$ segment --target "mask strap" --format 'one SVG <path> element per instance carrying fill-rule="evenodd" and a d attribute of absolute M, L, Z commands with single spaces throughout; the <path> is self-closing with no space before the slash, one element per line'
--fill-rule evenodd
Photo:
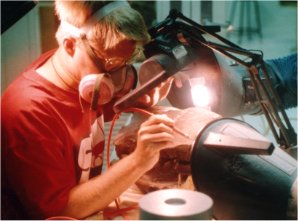
<path fill-rule="evenodd" d="M 117 0 L 119 1 L 112 2 L 107 4 L 94 13 L 82 26 L 83 27 L 79 28 L 71 24 L 66 21 L 62 20 L 60 24 L 63 29 L 67 31 L 75 37 L 77 37 L 86 36 L 88 33 L 96 23 L 109 14 L 115 10 L 125 7 L 129 7 L 130 9 L 130 6 L 128 2 L 124 0 Z"/>
<path fill-rule="evenodd" d="M 80 39 L 84 46 L 88 54 L 92 60 L 95 65 L 102 71 L 105 71 L 105 67 L 103 65 L 99 60 L 96 54 L 90 45 L 86 37 L 82 35 Z"/>
<path fill-rule="evenodd" d="M 99 97 L 100 96 L 99 89 L 101 80 L 104 75 L 102 74 L 103 75 L 99 75 L 96 79 L 95 83 L 94 84 L 94 88 L 91 101 L 91 109 L 92 111 L 96 111 L 97 110 Z"/>
<path fill-rule="evenodd" d="M 85 33 L 87 34 L 94 25 L 100 20 L 107 15 L 116 10 L 120 8 L 126 7 L 130 7 L 129 3 L 127 1 L 121 0 L 120 0 L 113 2 L 109 3 L 101 8 L 92 15 L 85 23 L 80 29 Z"/>

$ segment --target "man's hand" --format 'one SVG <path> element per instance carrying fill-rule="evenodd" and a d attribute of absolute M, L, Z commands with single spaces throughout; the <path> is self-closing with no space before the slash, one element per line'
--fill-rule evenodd
<path fill-rule="evenodd" d="M 139 98 L 135 103 L 136 106 L 141 107 L 150 107 L 155 105 L 161 100 L 165 99 L 168 94 L 172 84 L 173 80 L 173 78 L 169 78 L 167 81 L 163 82 L 158 86 L 153 89 Z"/>
<path fill-rule="evenodd" d="M 187 80 L 189 80 L 189 75 L 183 72 L 179 72 L 173 76 L 174 80 L 174 82 L 177 88 L 181 88 L 183 86 L 183 82 Z"/>
<path fill-rule="evenodd" d="M 148 120 L 141 124 L 138 134 L 137 145 L 135 151 L 132 153 L 135 155 L 135 159 L 142 165 L 147 168 L 147 170 L 151 169 L 157 162 L 159 159 L 159 154 L 160 150 L 171 147 L 172 142 L 174 138 L 173 133 L 173 129 L 172 129 L 174 122 L 173 120 L 165 115 L 153 115 Z"/>
<path fill-rule="evenodd" d="M 179 72 L 173 76 L 169 78 L 164 82 L 163 82 L 159 85 L 141 97 L 136 101 L 136 106 L 143 107 L 150 107 L 155 105 L 160 101 L 166 98 L 171 88 L 173 82 L 175 83 L 176 87 L 180 88 L 183 86 L 183 82 L 189 79 L 188 75 L 182 72 Z M 143 74 L 140 78 L 140 83 L 143 84 L 149 80 L 150 80 L 149 75 L 145 75 Z"/>

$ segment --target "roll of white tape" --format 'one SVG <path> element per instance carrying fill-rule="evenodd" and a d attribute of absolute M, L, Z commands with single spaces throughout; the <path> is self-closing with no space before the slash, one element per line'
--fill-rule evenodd
<path fill-rule="evenodd" d="M 187 220 L 191 219 L 200 220 L 212 220 L 212 212 L 213 200 L 207 195 L 203 193 L 189 190 L 177 189 L 168 189 L 166 190 L 161 190 L 153 192 L 147 194 L 141 198 L 139 203 L 140 209 L 140 220 L 153 220 L 157 219 L 170 220 Z"/>

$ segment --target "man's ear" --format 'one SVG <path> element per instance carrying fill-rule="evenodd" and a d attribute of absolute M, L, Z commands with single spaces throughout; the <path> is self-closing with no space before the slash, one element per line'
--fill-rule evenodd
<path fill-rule="evenodd" d="M 76 46 L 75 48 L 76 44 L 76 39 L 69 37 L 65 38 L 63 40 L 63 46 L 64 50 L 68 53 L 66 54 L 69 54 L 69 56 L 73 56 L 75 52 Z"/>

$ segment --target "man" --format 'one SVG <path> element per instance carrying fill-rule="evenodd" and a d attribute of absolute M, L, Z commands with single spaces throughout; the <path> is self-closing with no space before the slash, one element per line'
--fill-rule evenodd
<path fill-rule="evenodd" d="M 128 3 L 123 1 L 114 2 L 96 1 L 55 1 L 55 9 L 61 23 L 56 35 L 59 45 L 58 49 L 45 53 L 29 66 L 7 89 L 2 97 L 2 218 L 7 219 L 43 219 L 55 216 L 66 216 L 78 219 L 88 216 L 104 208 L 122 193 L 142 175 L 154 166 L 159 157 L 159 151 L 169 145 L 173 138 L 172 131 L 173 121 L 162 115 L 152 117 L 141 126 L 138 135 L 137 148 L 133 153 L 115 164 L 106 173 L 101 174 L 104 145 L 104 135 L 103 124 L 104 120 L 110 120 L 113 115 L 111 107 L 117 99 L 130 91 L 136 80 L 129 64 L 138 51 L 149 39 L 143 19 L 138 12 L 129 7 Z M 94 95 L 88 89 L 89 82 L 93 87 L 94 80 L 99 82 L 99 99 L 95 100 Z M 152 105 L 158 101 L 158 97 L 146 96 L 146 103 Z"/>

